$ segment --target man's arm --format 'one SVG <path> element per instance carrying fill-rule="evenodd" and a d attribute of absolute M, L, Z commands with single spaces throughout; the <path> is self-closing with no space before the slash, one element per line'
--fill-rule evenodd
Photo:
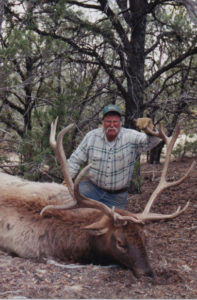
<path fill-rule="evenodd" d="M 68 160 L 68 165 L 70 173 L 72 178 L 75 178 L 81 166 L 86 162 L 87 162 L 88 156 L 87 142 L 88 138 L 88 134 L 87 134 L 77 148 L 72 154 Z"/>

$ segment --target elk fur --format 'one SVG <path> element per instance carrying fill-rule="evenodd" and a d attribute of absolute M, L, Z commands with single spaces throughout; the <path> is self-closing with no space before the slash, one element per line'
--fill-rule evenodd
<path fill-rule="evenodd" d="M 62 202 L 59 200 L 51 199 L 47 191 L 48 196 L 43 200 L 41 193 L 44 187 L 53 188 L 55 184 L 44 184 L 25 181 L 13 176 L 0 173 L 0 182 L 4 179 L 3 183 L 0 187 L 0 248 L 7 252 L 12 253 L 24 258 L 33 258 L 52 257 L 60 259 L 64 261 L 86 263 L 110 263 L 115 262 L 130 268 L 136 276 L 143 274 L 153 276 L 147 257 L 141 225 L 131 221 L 127 222 L 120 226 L 116 227 L 113 218 L 107 215 L 101 210 L 93 208 L 75 208 L 64 210 L 48 209 L 41 217 L 40 212 L 46 205 L 53 203 L 56 204 Z M 121 215 L 126 216 L 133 215 L 129 212 L 124 210 L 117 210 Z M 58 191 L 66 191 L 66 187 L 57 184 L 57 195 L 59 195 Z"/>
<path fill-rule="evenodd" d="M 73 203 L 73 199 L 70 195 L 67 187 L 61 184 L 53 183 L 47 183 L 33 182 L 22 179 L 19 177 L 10 175 L 0 172 L 0 197 L 3 199 L 11 199 L 15 200 L 19 199 L 21 201 L 34 201 L 32 200 L 39 201 L 44 205 L 49 204 L 58 204 L 69 203 L 71 200 Z"/>

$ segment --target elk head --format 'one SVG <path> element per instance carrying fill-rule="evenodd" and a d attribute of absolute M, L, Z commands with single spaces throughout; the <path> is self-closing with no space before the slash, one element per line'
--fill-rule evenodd
<path fill-rule="evenodd" d="M 91 224 L 82 228 L 85 230 L 91 235 L 95 238 L 94 256 L 97 257 L 97 252 L 99 252 L 98 256 L 100 260 L 95 262 L 102 264 L 105 263 L 109 264 L 114 262 L 118 262 L 128 268 L 131 269 L 135 276 L 138 277 L 142 275 L 154 277 L 154 275 L 148 260 L 146 249 L 146 245 L 145 236 L 143 228 L 143 225 L 129 220 L 129 221 L 124 220 L 124 223 L 117 225 L 112 218 L 104 214 L 98 221 Z M 119 214 L 126 219 L 133 215 L 129 212 L 124 210 L 118 210 Z"/>

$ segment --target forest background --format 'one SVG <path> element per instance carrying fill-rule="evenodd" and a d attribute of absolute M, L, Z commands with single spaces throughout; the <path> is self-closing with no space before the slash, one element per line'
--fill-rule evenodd
<path fill-rule="evenodd" d="M 42 181 L 62 181 L 61 173 L 53 152 L 49 145 L 50 123 L 59 115 L 58 130 L 73 122 L 77 125 L 65 138 L 64 143 L 65 150 L 68 157 L 80 142 L 87 131 L 97 127 L 101 124 L 103 107 L 109 103 L 119 104 L 123 112 L 124 126 L 128 128 L 135 128 L 134 119 L 144 116 L 152 118 L 155 124 L 163 122 L 167 135 L 171 135 L 178 121 L 181 121 L 182 134 L 194 139 L 175 149 L 175 154 L 181 156 L 187 152 L 196 155 L 197 143 L 196 135 L 197 103 L 197 3 L 193 0 L 97 0 L 93 1 L 81 0 L 33 0 L 29 1 L 19 0 L 0 0 L 0 42 L 0 165 L 6 172 L 21 175 L 27 178 Z M 148 158 L 151 163 L 160 162 L 162 144 Z"/>

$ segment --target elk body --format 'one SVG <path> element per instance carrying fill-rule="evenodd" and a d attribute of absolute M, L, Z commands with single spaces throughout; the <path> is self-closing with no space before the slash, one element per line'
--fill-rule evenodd
<path fill-rule="evenodd" d="M 173 183 L 168 183 L 165 179 L 170 154 L 174 143 L 176 139 L 177 132 L 169 143 L 166 160 L 159 185 L 149 200 L 143 212 L 138 214 L 134 214 L 125 210 L 117 210 L 111 209 L 98 202 L 80 195 L 78 185 L 81 178 L 86 170 L 81 173 L 73 183 L 68 171 L 66 158 L 63 151 L 62 140 L 65 133 L 68 129 L 63 129 L 58 135 L 56 143 L 55 136 L 57 121 L 52 126 L 50 138 L 50 142 L 60 163 L 65 180 L 68 184 L 68 188 L 60 184 L 50 183 L 38 183 L 26 181 L 14 176 L 0 173 L 0 247 L 8 252 L 14 253 L 21 257 L 28 258 L 55 257 L 65 261 L 69 261 L 85 263 L 107 263 L 116 262 L 131 269 L 136 276 L 143 275 L 154 276 L 149 264 L 146 252 L 144 240 L 144 236 L 141 224 L 148 220 L 167 219 L 176 217 L 186 209 L 188 204 L 182 209 L 178 208 L 176 212 L 170 215 L 164 215 L 150 213 L 150 209 L 154 201 L 161 191 L 169 186 L 176 185 L 182 182 L 188 175 L 193 166 L 193 164 L 189 170 L 181 179 Z M 163 139 L 163 133 L 160 128 L 159 134 Z M 168 143 L 166 135 L 165 137 L 166 143 Z"/>
<path fill-rule="evenodd" d="M 67 261 L 86 263 L 98 263 L 103 264 L 115 262 L 125 266 L 133 270 L 136 275 L 142 274 L 153 275 L 148 262 L 144 242 L 143 233 L 139 225 L 135 223 L 129 222 L 123 226 L 115 226 L 113 220 L 108 216 L 98 209 L 88 208 L 79 208 L 68 210 L 49 210 L 45 212 L 44 216 L 39 215 L 44 203 L 42 200 L 26 200 L 19 197 L 13 198 L 5 197 L 0 199 L 1 210 L 0 211 L 0 244 L 1 248 L 8 252 L 14 253 L 23 258 L 31 258 L 52 257 Z M 122 212 L 125 216 L 128 212 Z"/>

